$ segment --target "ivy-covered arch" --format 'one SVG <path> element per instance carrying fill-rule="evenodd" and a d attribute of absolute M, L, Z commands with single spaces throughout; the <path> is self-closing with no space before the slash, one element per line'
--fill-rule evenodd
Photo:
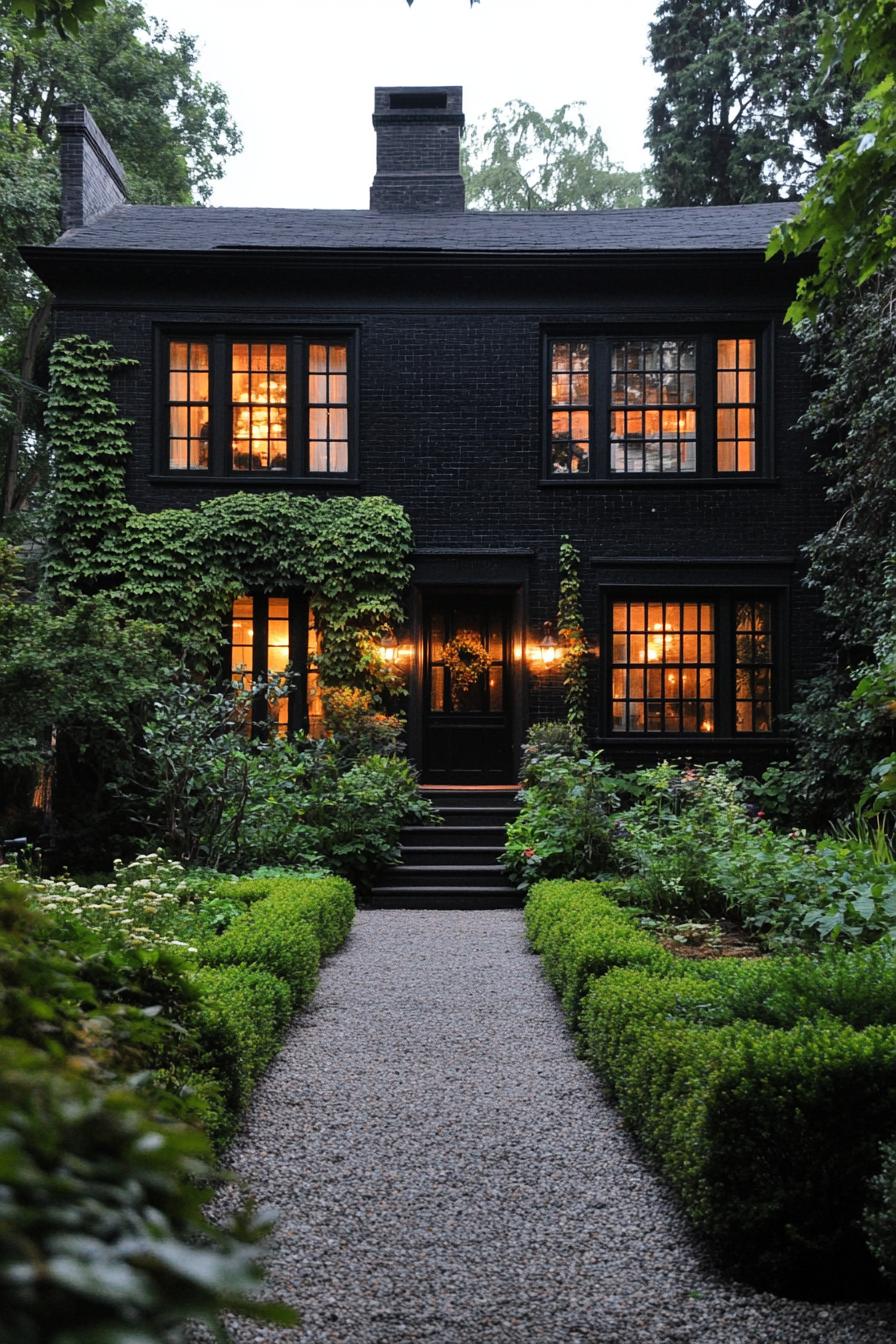
<path fill-rule="evenodd" d="M 384 497 L 318 499 L 279 491 L 257 494 L 239 493 L 200 503 L 197 507 L 141 512 L 126 500 L 124 484 L 130 422 L 121 417 L 110 390 L 113 373 L 135 362 L 117 357 L 109 344 L 76 334 L 57 341 L 52 353 L 47 422 L 56 467 L 46 581 L 61 600 L 86 592 L 108 592 L 126 617 L 151 619 L 166 630 L 173 646 L 211 660 L 220 650 L 222 624 L 234 596 L 242 591 L 302 589 L 314 610 L 322 637 L 321 678 L 327 684 L 380 689 L 389 676 L 370 649 L 383 623 L 402 621 L 401 595 L 411 576 L 412 533 L 404 508 Z"/>

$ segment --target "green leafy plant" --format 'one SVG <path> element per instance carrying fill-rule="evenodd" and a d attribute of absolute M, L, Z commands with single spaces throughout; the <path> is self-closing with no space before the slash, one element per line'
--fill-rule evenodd
<path fill-rule="evenodd" d="M 314 611 L 321 642 L 319 669 L 323 685 L 354 685 L 380 695 L 397 680 L 375 653 L 374 636 L 384 623 L 400 623 L 404 614 L 397 598 L 410 578 L 411 529 L 403 508 L 381 497 L 319 499 L 278 492 L 255 495 L 240 493 L 207 501 L 194 510 L 172 509 L 143 514 L 125 500 L 124 466 L 129 454 L 128 423 L 120 418 L 111 393 L 111 377 L 132 364 L 117 357 L 109 345 L 77 334 L 59 340 L 53 348 L 47 419 L 56 466 L 47 579 L 61 597 L 99 590 L 108 591 L 124 615 L 156 620 L 172 645 L 214 662 L 220 649 L 222 621 L 232 598 L 242 591 L 305 590 Z M 205 564 L 197 571 L 191 560 L 202 553 Z M 186 571 L 194 575 L 187 589 L 182 582 Z"/>
<path fill-rule="evenodd" d="M 559 995 L 584 1055 L 615 1091 L 624 1117 L 656 1162 L 716 1257 L 748 1281 L 779 1292 L 825 1297 L 876 1292 L 879 1284 L 860 1226 L 870 1181 L 880 1169 L 879 1145 L 891 1138 L 896 1088 L 896 963 L 885 947 L 753 960 L 688 961 L 666 952 L 612 897 L 615 888 L 603 883 L 552 881 L 535 885 L 525 909 L 528 935 Z M 877 1202 L 867 1221 L 873 1249 L 885 1268 L 892 1240 L 890 1164 L 877 1189 Z"/>
<path fill-rule="evenodd" d="M 527 783 L 520 795 L 522 806 L 518 816 L 507 828 L 507 838 L 502 860 L 510 878 L 522 887 L 540 878 L 560 875 L 571 877 L 593 876 L 605 870 L 610 862 L 612 826 L 611 813 L 617 803 L 614 775 L 598 751 L 575 758 L 551 753 L 529 760 Z"/>
<path fill-rule="evenodd" d="M 563 645 L 563 664 L 567 719 L 570 728 L 583 750 L 586 740 L 588 709 L 588 676 L 587 661 L 588 647 L 585 635 L 581 596 L 580 555 L 567 536 L 562 536 L 560 548 L 560 590 L 557 619 L 559 635 Z"/>

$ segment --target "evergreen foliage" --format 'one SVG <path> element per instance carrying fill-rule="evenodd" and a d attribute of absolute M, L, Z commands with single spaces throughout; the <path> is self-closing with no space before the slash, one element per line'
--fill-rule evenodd
<path fill-rule="evenodd" d="M 654 160 L 647 176 L 659 206 L 722 205 L 800 197 L 825 155 L 844 138 L 854 97 L 848 72 L 841 78 L 820 79 L 819 34 L 835 0 L 711 0 L 662 0 L 650 29 L 650 56 L 662 82 L 651 106 L 646 142 Z"/>

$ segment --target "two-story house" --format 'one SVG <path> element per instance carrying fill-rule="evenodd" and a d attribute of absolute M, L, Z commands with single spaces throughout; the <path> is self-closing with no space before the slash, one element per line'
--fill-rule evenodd
<path fill-rule="evenodd" d="M 562 668 L 539 663 L 540 641 L 557 605 L 559 540 L 566 533 L 580 551 L 591 686 L 590 738 L 623 764 L 659 756 L 740 757 L 756 769 L 781 750 L 780 720 L 796 681 L 812 673 L 822 651 L 814 600 L 801 585 L 800 546 L 827 523 L 821 483 L 810 475 L 807 442 L 794 427 L 808 395 L 797 344 L 781 321 L 796 282 L 792 267 L 763 261 L 769 230 L 791 207 L 780 205 L 555 213 L 467 212 L 460 170 L 461 88 L 377 88 L 377 166 L 368 210 L 160 207 L 128 205 L 121 165 L 84 108 L 70 107 L 61 118 L 64 233 L 53 246 L 25 250 L 28 261 L 56 295 L 56 334 L 85 332 L 139 362 L 121 381 L 121 410 L 136 423 L 126 488 L 140 510 L 185 507 L 223 493 L 248 490 L 387 495 L 405 507 L 417 546 L 405 630 L 396 633 L 405 654 L 409 749 L 426 783 L 507 783 L 516 777 L 520 744 L 529 722 L 562 715 Z M 311 629 L 303 593 L 247 593 L 233 611 L 233 667 L 304 666 Z M 452 695 L 443 647 L 457 632 L 474 632 L 488 651 L 490 667 L 463 696 Z M 316 717 L 313 680 L 305 679 L 288 713 L 294 726 Z"/>

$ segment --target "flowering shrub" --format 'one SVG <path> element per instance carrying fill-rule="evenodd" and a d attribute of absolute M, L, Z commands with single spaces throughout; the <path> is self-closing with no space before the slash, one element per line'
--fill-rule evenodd
<path fill-rule="evenodd" d="M 140 855 L 128 865 L 115 859 L 113 881 L 86 886 L 66 877 L 28 880 L 33 900 L 48 913 L 62 930 L 76 922 L 105 937 L 146 948 L 169 947 L 186 954 L 196 954 L 198 941 L 224 926 L 243 909 L 241 905 L 217 898 L 215 877 L 187 873 L 182 864 L 156 852 Z M 0 876 L 17 877 L 17 871 L 9 866 L 0 869 Z"/>

